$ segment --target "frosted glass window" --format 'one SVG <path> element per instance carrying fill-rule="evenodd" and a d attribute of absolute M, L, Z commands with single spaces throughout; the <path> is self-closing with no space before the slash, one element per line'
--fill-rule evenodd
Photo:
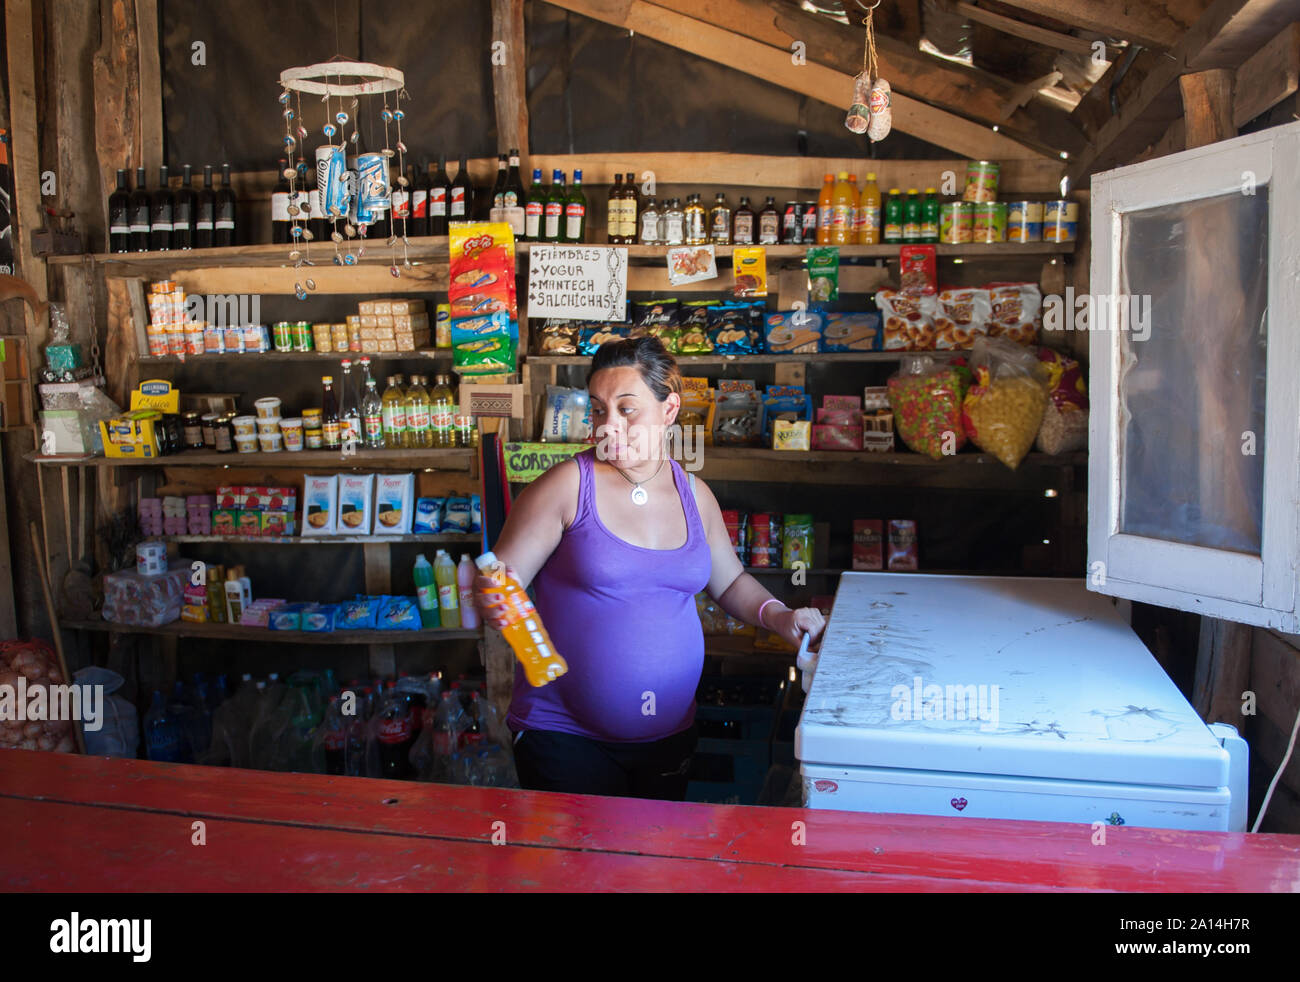
<path fill-rule="evenodd" d="M 1128 328 L 1120 342 L 1119 424 L 1121 474 L 1119 532 L 1259 556 L 1263 507 L 1268 270 L 1268 186 L 1259 186 L 1254 194 L 1229 194 L 1131 212 L 1122 217 L 1120 289 L 1130 297 Z"/>

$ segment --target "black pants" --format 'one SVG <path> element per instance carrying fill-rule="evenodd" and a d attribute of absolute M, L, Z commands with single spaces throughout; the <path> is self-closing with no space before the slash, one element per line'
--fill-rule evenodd
<path fill-rule="evenodd" d="M 698 737 L 696 725 L 689 729 L 658 741 L 635 743 L 604 742 L 569 733 L 545 730 L 526 730 L 514 744 L 514 756 L 521 787 L 525 789 L 614 796 L 624 796 L 684 801 L 691 760 Z"/>

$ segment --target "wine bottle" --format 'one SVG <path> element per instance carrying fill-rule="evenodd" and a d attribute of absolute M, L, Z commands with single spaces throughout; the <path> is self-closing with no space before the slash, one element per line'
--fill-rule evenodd
<path fill-rule="evenodd" d="M 181 186 L 173 195 L 172 249 L 189 250 L 193 248 L 193 227 L 196 197 L 192 185 L 192 166 L 188 164 L 183 166 Z"/>
<path fill-rule="evenodd" d="M 130 197 L 130 219 L 131 251 L 136 252 L 148 252 L 150 247 L 151 209 L 151 201 L 146 185 L 147 181 L 145 167 L 138 167 L 136 171 L 136 186 Z"/>
<path fill-rule="evenodd" d="M 196 248 L 211 248 L 214 240 L 215 205 L 215 195 L 212 182 L 212 165 L 205 165 L 203 184 L 196 197 L 196 209 L 194 223 L 194 239 Z"/>
<path fill-rule="evenodd" d="M 236 202 L 230 178 L 230 165 L 226 162 L 222 166 L 222 182 L 216 192 L 214 230 L 214 245 L 219 246 L 231 246 L 235 244 L 236 230 Z"/>
<path fill-rule="evenodd" d="M 117 189 L 110 195 L 108 203 L 109 227 L 108 251 L 114 253 L 123 253 L 131 251 L 130 220 L 129 208 L 130 196 L 127 186 L 126 169 L 117 169 Z"/>

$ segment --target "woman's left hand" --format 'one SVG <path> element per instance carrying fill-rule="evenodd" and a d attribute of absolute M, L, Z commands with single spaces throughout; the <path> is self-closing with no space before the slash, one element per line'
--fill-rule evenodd
<path fill-rule="evenodd" d="M 768 615 L 764 618 L 771 630 L 796 647 L 800 647 L 803 633 L 807 632 L 810 636 L 810 650 L 817 650 L 817 643 L 825 627 L 825 619 L 819 609 L 812 607 L 805 607 L 796 609 L 785 609 Z"/>

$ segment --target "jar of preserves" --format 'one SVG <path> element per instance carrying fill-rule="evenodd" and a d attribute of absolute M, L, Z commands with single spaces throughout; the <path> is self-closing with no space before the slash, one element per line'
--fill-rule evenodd
<path fill-rule="evenodd" d="M 185 447 L 189 449 L 203 449 L 205 445 L 200 412 L 190 411 L 183 414 L 183 435 Z"/>

